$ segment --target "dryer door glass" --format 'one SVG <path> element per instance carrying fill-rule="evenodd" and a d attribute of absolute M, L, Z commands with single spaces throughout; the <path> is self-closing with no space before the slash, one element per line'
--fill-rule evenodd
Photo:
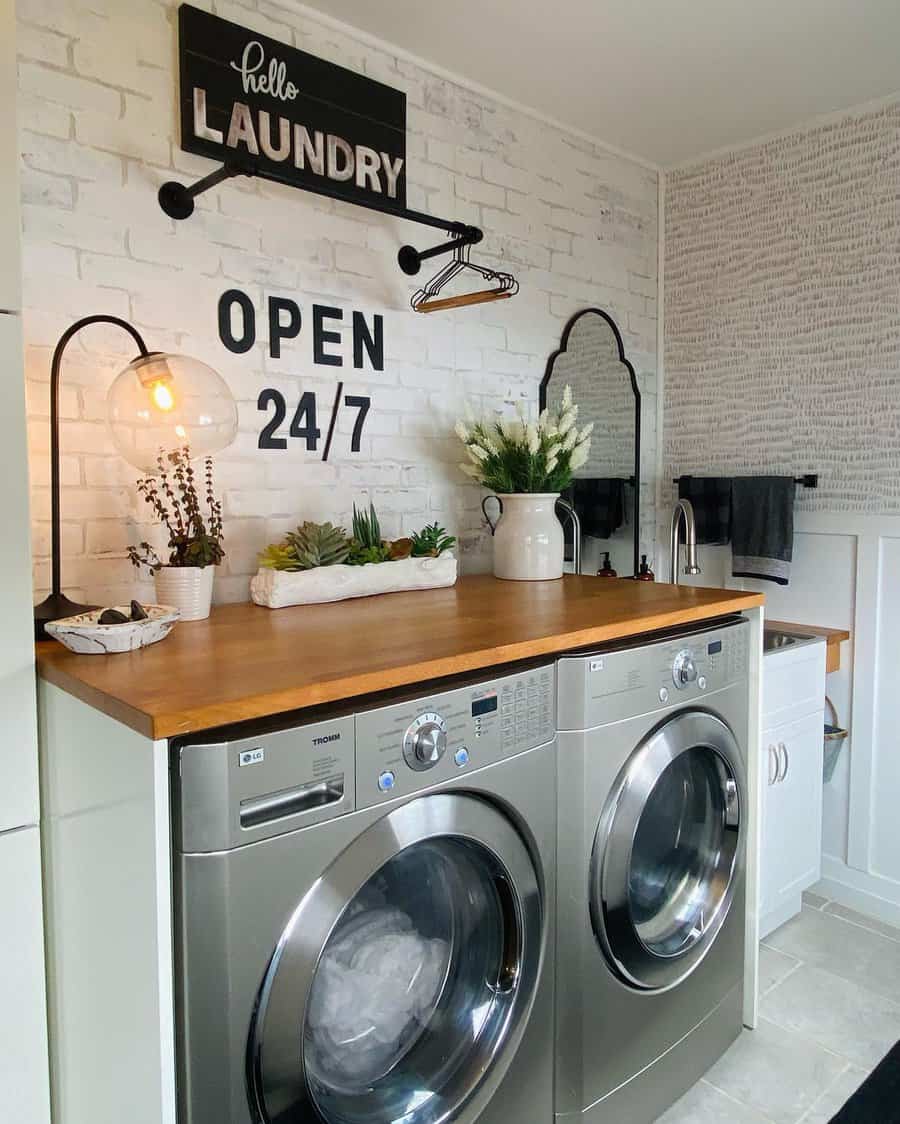
<path fill-rule="evenodd" d="M 462 1107 L 480 1095 L 489 1075 L 501 1076 L 524 1022 L 536 984 L 542 934 L 538 880 L 526 848 L 509 823 L 492 808 L 470 798 L 441 796 L 415 802 L 385 818 L 347 850 L 295 913 L 282 954 L 274 958 L 250 1050 L 260 1053 L 256 1072 L 257 1104 L 265 1120 L 319 1119 L 328 1124 L 368 1124 L 372 1121 L 435 1124 L 461 1119 Z M 378 828 L 402 812 L 408 821 L 422 805 L 438 801 L 466 816 L 467 830 L 438 835 L 427 830 L 405 846 Z M 313 951 L 307 938 L 321 923 L 316 911 L 335 907 L 334 892 L 355 865 L 377 859 L 386 843 L 396 849 L 332 915 L 324 941 Z M 304 913 L 310 926 L 302 933 Z"/>
<path fill-rule="evenodd" d="M 625 981 L 639 988 L 654 990 L 671 986 L 687 977 L 709 949 L 728 912 L 740 871 L 742 768 L 738 745 L 725 723 L 706 712 L 681 712 L 654 732 L 632 755 L 616 782 L 598 827 L 592 863 L 593 899 L 591 905 L 595 931 L 613 965 Z"/>
<path fill-rule="evenodd" d="M 665 769 L 651 790 L 637 825 L 632 850 L 629 880 L 629 899 L 633 923 L 640 941 L 655 955 L 665 957 L 678 956 L 701 939 L 716 916 L 730 877 L 730 863 L 722 864 L 729 852 L 726 836 L 730 828 L 727 807 L 728 770 L 722 758 L 710 748 L 695 746 L 676 757 Z"/>

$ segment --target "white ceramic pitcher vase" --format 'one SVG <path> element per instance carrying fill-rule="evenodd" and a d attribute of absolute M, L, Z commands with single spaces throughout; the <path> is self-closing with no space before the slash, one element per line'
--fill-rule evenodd
<path fill-rule="evenodd" d="M 503 494 L 487 498 L 482 506 L 493 533 L 493 570 L 496 577 L 509 580 L 532 581 L 559 579 L 563 575 L 564 537 L 563 529 L 555 510 L 558 493 L 536 494 L 519 494 Z M 501 515 L 498 522 L 493 522 L 487 512 L 486 505 L 490 498 L 499 502 Z"/>

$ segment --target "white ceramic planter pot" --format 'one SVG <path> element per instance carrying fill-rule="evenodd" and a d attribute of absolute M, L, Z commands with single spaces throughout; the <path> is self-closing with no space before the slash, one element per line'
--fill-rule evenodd
<path fill-rule="evenodd" d="M 203 620 L 209 617 L 215 571 L 215 566 L 201 567 L 180 567 L 164 566 L 155 576 L 157 599 L 160 603 L 179 608 L 181 621 Z"/>
<path fill-rule="evenodd" d="M 558 493 L 550 494 L 505 494 L 498 496 L 502 506 L 502 513 L 493 536 L 494 575 L 501 579 L 530 581 L 561 579 L 563 572 L 564 546 L 563 529 L 555 510 Z"/>

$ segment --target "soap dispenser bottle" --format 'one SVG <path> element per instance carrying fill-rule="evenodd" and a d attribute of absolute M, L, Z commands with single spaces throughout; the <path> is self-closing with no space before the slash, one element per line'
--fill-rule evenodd
<path fill-rule="evenodd" d="M 603 562 L 601 567 L 598 571 L 597 576 L 604 578 L 615 578 L 618 576 L 616 571 L 611 565 L 609 552 L 603 552 Z"/>
<path fill-rule="evenodd" d="M 655 581 L 655 576 L 647 561 L 647 555 L 643 554 L 641 557 L 641 562 L 639 572 L 637 576 L 637 580 L 650 582 Z"/>

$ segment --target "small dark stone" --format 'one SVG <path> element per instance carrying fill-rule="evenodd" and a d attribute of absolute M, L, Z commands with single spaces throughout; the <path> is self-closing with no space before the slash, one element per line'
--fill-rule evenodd
<path fill-rule="evenodd" d="M 148 614 L 145 608 L 136 600 L 131 600 L 131 620 L 134 621 L 144 620 L 148 619 Z"/>
<path fill-rule="evenodd" d="M 106 608 L 99 616 L 98 623 L 102 625 L 111 625 L 116 624 L 129 623 L 129 618 L 119 611 L 112 608 Z"/>

